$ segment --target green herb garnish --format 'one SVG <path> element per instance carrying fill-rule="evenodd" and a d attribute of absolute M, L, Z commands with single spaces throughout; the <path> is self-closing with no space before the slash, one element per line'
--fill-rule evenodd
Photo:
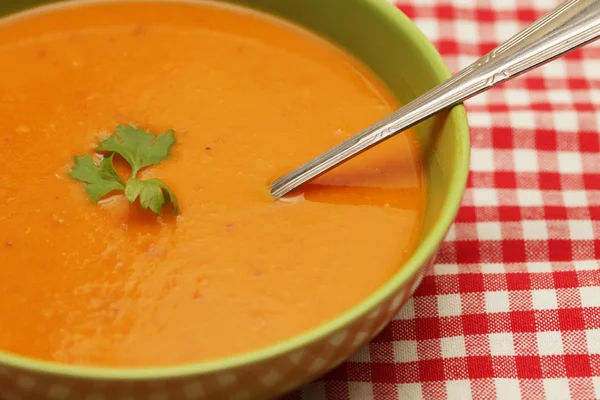
<path fill-rule="evenodd" d="M 170 202 L 174 203 L 173 204 L 176 211 L 178 208 L 178 204 L 176 198 L 173 193 L 164 182 L 156 178 L 145 180 L 139 180 L 132 177 L 127 183 L 125 190 L 125 194 L 128 200 L 133 203 L 139 197 L 142 208 L 150 208 L 154 213 L 159 214 L 162 207 Z"/>
<path fill-rule="evenodd" d="M 100 143 L 95 150 L 99 151 L 119 153 L 132 167 L 132 175 L 135 179 L 139 170 L 145 167 L 159 163 L 168 158 L 170 147 L 175 143 L 174 132 L 172 131 L 155 135 L 130 125 L 118 125 L 115 133 Z"/>
<path fill-rule="evenodd" d="M 171 146 L 175 143 L 174 132 L 172 131 L 155 135 L 130 125 L 119 125 L 111 136 L 101 142 L 95 150 L 110 153 L 110 156 L 105 158 L 97 165 L 90 154 L 75 158 L 75 165 L 70 175 L 74 178 L 85 183 L 85 188 L 91 200 L 95 203 L 110 192 L 117 191 L 123 191 L 127 199 L 132 203 L 139 197 L 142 208 L 151 210 L 156 214 L 160 213 L 163 207 L 169 203 L 173 204 L 175 212 L 178 212 L 178 202 L 170 188 L 160 179 L 154 178 L 143 180 L 137 179 L 138 172 L 145 167 L 158 164 L 168 158 Z M 113 162 L 114 153 L 121 155 L 128 162 L 132 169 L 132 175 L 125 185 L 115 170 Z"/>

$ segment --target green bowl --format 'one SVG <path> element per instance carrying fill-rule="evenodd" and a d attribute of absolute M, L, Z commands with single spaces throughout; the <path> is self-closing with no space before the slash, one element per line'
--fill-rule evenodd
<path fill-rule="evenodd" d="M 348 312 L 315 329 L 268 348 L 216 361 L 165 368 L 129 369 L 89 368 L 63 365 L 0 353 L 0 398 L 13 399 L 166 400 L 219 399 L 269 399 L 293 390 L 325 373 L 341 363 L 380 332 L 390 321 L 418 285 L 426 269 L 432 262 L 437 250 L 456 214 L 466 185 L 469 159 L 469 131 L 464 107 L 458 106 L 418 125 L 416 129 L 425 158 L 428 183 L 428 201 L 424 233 L 414 254 L 383 287 Z M 385 0 L 225 0 L 268 12 L 285 18 L 316 32 L 349 51 L 371 68 L 388 86 L 404 104 L 448 78 L 450 74 L 437 51 L 409 19 Z M 41 0 L 0 1 L 0 16 L 50 1 Z"/>

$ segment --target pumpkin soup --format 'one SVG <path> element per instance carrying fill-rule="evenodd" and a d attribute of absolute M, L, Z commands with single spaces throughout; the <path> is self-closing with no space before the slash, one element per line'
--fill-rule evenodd
<path fill-rule="evenodd" d="M 414 134 L 410 130 L 367 152 L 278 202 L 269 197 L 270 182 L 362 129 L 399 107 L 395 99 L 373 74 L 347 54 L 310 33 L 275 18 L 241 8 L 201 2 L 169 1 L 71 2 L 22 14 L 0 21 L 0 339 L 0 351 L 76 365 L 127 366 L 159 366 L 208 360 L 256 350 L 298 335 L 340 315 L 370 295 L 398 271 L 414 249 L 420 233 L 425 202 L 424 174 Z M 88 194 L 86 183 L 76 179 L 74 157 L 85 157 L 92 170 L 110 155 L 96 148 L 118 129 L 128 126 L 153 135 L 173 131 L 175 140 L 164 159 L 137 172 L 136 180 L 159 178 L 178 198 L 178 214 L 170 204 L 151 212 L 119 190 L 99 194 L 97 204 Z M 132 178 L 130 165 L 119 152 L 111 158 L 122 182 Z"/>

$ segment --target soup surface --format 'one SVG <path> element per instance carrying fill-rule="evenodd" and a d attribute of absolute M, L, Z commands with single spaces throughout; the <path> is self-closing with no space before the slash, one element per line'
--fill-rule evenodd
<path fill-rule="evenodd" d="M 322 177 L 286 201 L 274 201 L 269 194 L 270 181 L 319 154 L 392 111 L 399 105 L 385 87 L 364 67 L 322 39 L 282 21 L 248 10 L 206 3 L 157 1 L 79 3 L 46 8 L 6 19 L 0 23 L 0 307 L 0 350 L 62 363 L 110 366 L 160 366 L 214 359 L 263 348 L 314 328 L 358 304 L 390 278 L 414 250 L 421 228 L 425 200 L 422 166 L 413 132 L 402 134 Z M 119 125 L 130 123 L 154 133 L 174 129 L 177 141 L 168 160 L 141 172 L 143 177 L 161 177 L 177 195 L 181 208 L 177 217 L 167 208 L 159 217 L 115 193 L 94 204 L 87 197 L 83 184 L 68 177 L 75 155 L 94 154 L 93 148 Z M 117 170 L 124 176 L 128 173 L 124 160 L 117 160 Z"/>

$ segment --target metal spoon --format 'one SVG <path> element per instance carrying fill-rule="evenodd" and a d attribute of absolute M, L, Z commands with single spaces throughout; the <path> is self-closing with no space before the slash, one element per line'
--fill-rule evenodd
<path fill-rule="evenodd" d="M 577 48 L 592 42 L 600 36 L 600 0 L 568 0 L 513 37 L 443 83 L 366 129 L 275 181 L 271 188 L 271 195 L 276 199 L 377 144 L 418 123 L 436 114 L 494 86 L 539 66 Z"/>

